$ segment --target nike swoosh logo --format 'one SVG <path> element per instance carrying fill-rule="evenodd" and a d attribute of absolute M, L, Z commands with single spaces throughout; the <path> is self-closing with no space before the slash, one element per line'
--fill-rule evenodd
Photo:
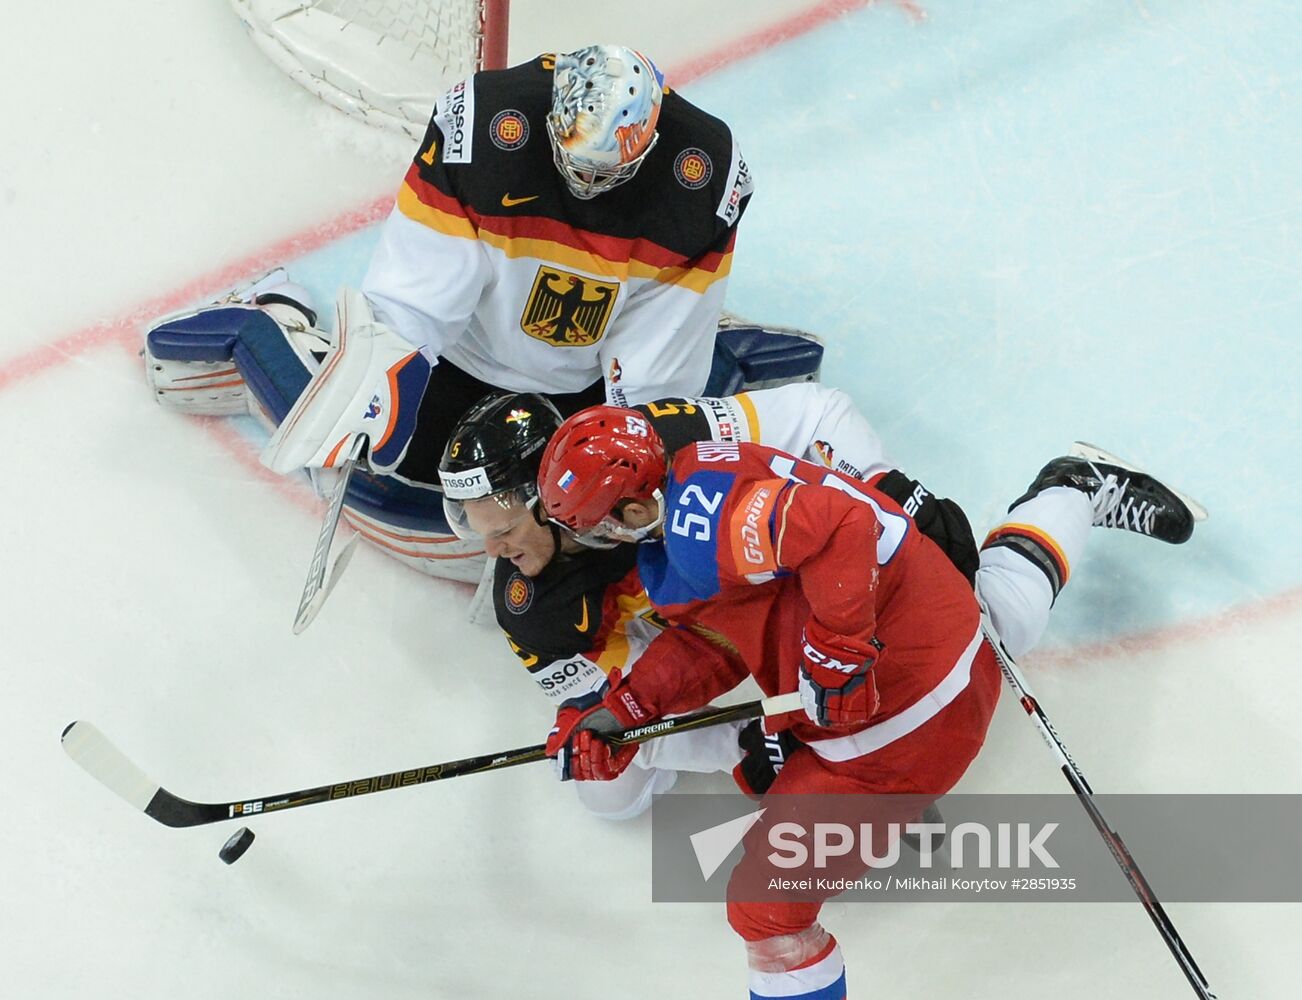
<path fill-rule="evenodd" d="M 582 600 L 582 617 L 580 622 L 574 626 L 576 630 L 581 633 L 585 633 L 588 629 L 589 625 L 588 606 L 585 596 Z"/>
<path fill-rule="evenodd" d="M 509 193 L 502 196 L 501 203 L 502 207 L 510 207 L 528 202 L 540 197 L 536 195 L 516 198 L 512 198 Z"/>

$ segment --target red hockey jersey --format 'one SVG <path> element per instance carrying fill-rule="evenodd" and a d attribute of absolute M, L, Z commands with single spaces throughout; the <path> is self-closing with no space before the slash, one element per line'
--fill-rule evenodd
<path fill-rule="evenodd" d="M 706 442 L 683 448 L 673 460 L 665 498 L 666 516 L 663 541 L 640 545 L 638 570 L 652 602 L 666 618 L 713 642 L 744 664 L 767 695 L 796 691 L 804 630 L 828 638 L 850 658 L 866 659 L 874 639 L 883 646 L 872 673 L 881 703 L 867 726 L 875 726 L 905 711 L 925 722 L 928 698 L 942 705 L 967 683 L 965 670 L 979 641 L 979 610 L 970 585 L 936 545 L 923 535 L 896 501 L 864 483 L 760 445 Z M 635 674 L 637 694 L 664 714 L 700 707 L 683 703 L 679 692 L 715 697 L 738 683 L 737 669 L 709 656 L 688 667 L 680 639 L 657 658 L 656 643 L 652 644 Z M 867 728 L 830 731 L 806 721 L 796 723 L 797 735 L 806 740 L 819 740 Z M 704 689 L 699 675 L 684 687 L 683 670 L 709 670 L 716 676 Z"/>

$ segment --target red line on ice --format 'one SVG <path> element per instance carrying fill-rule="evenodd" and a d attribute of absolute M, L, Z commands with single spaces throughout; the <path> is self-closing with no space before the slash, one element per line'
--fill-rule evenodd
<path fill-rule="evenodd" d="M 141 303 L 126 312 L 63 337 L 0 364 L 0 390 L 64 362 L 88 350 L 111 342 L 133 347 L 140 328 L 146 322 L 227 288 L 270 268 L 323 247 L 385 217 L 392 206 L 392 196 L 387 195 L 326 222 L 290 236 L 255 253 L 197 277 L 170 292 Z M 743 36 L 704 55 L 667 70 L 668 79 L 684 84 L 814 29 L 836 17 L 873 4 L 877 0 L 825 0 L 771 26 Z M 912 0 L 891 0 L 915 19 L 924 16 Z"/>
<path fill-rule="evenodd" d="M 138 347 L 141 327 L 153 319 L 229 287 L 294 258 L 304 255 L 382 219 L 388 212 L 392 199 L 387 196 L 331 220 L 290 236 L 254 253 L 199 276 L 166 294 L 150 299 L 113 318 L 83 329 L 0 364 L 0 390 L 64 362 L 93 348 L 113 343 L 128 347 Z"/>
<path fill-rule="evenodd" d="M 205 422 L 205 429 L 214 442 L 251 476 L 269 487 L 292 505 L 317 518 L 325 502 L 318 499 L 301 475 L 281 476 L 262 465 L 247 439 L 236 429 L 235 424 L 224 417 L 198 418 Z"/>
<path fill-rule="evenodd" d="M 689 82 L 811 31 L 838 17 L 875 4 L 879 0 L 823 0 L 800 12 L 776 23 L 741 36 L 711 52 L 687 61 L 666 71 L 666 81 L 674 87 Z M 891 4 L 903 11 L 911 20 L 922 21 L 927 16 L 920 6 L 912 0 L 890 0 Z"/>
<path fill-rule="evenodd" d="M 1133 656 L 1160 651 L 1175 645 L 1219 636 L 1228 631 L 1275 619 L 1302 610 L 1302 587 L 1296 587 L 1277 594 L 1230 607 L 1218 613 L 1169 626 L 1111 638 L 1105 641 L 1058 649 L 1037 650 L 1027 654 L 1026 659 L 1038 667 L 1065 668 L 1087 663 L 1092 659 L 1125 655 Z"/>

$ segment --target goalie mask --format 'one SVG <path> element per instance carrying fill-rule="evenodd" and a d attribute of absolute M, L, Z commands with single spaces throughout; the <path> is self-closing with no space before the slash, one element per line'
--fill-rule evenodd
<path fill-rule="evenodd" d="M 506 510 L 518 505 L 522 516 L 532 516 L 538 499 L 537 476 L 544 447 L 561 423 L 561 416 L 550 401 L 534 393 L 492 394 L 481 399 L 461 418 L 450 436 L 438 468 L 444 496 L 443 506 L 449 525 L 459 538 L 470 539 L 482 537 L 467 520 L 466 503 L 490 497 Z"/>
<path fill-rule="evenodd" d="M 545 123 L 556 165 L 574 197 L 588 200 L 630 179 L 654 146 L 658 136 L 655 130 L 663 94 L 663 75 L 647 57 L 623 46 L 595 45 L 555 57 L 552 106 Z"/>

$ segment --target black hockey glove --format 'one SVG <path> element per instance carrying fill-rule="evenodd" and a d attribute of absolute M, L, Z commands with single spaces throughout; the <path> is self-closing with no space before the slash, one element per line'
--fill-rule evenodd
<path fill-rule="evenodd" d="M 875 484 L 877 488 L 903 506 L 921 532 L 937 544 L 955 566 L 971 584 L 975 585 L 975 574 L 979 564 L 979 551 L 968 520 L 960 506 L 952 500 L 935 497 L 916 480 L 912 480 L 898 470 L 892 470 Z"/>
<path fill-rule="evenodd" d="M 792 753 L 804 744 L 788 731 L 774 735 L 763 732 L 762 720 L 756 719 L 748 723 L 739 731 L 738 742 L 744 754 L 743 759 L 733 770 L 733 777 L 741 791 L 749 797 L 758 800 L 766 793 Z"/>

